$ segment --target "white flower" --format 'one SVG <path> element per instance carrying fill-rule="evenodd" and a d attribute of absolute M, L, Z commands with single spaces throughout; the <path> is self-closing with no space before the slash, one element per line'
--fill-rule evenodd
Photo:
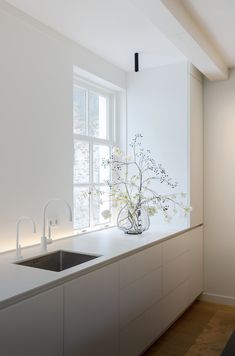
<path fill-rule="evenodd" d="M 147 210 L 148 215 L 150 216 L 154 216 L 157 212 L 157 211 L 156 207 L 148 207 Z"/>
<path fill-rule="evenodd" d="M 128 155 L 124 157 L 124 160 L 128 162 L 132 161 L 133 159 L 134 158 L 130 155 Z"/>
<path fill-rule="evenodd" d="M 175 207 L 173 210 L 173 214 L 176 215 L 178 211 L 177 210 Z"/>
<path fill-rule="evenodd" d="M 104 219 L 109 219 L 111 217 L 111 213 L 110 210 L 105 210 L 103 211 L 102 211 L 101 215 L 102 215 Z"/>
<path fill-rule="evenodd" d="M 190 213 L 192 211 L 192 207 L 185 207 L 184 209 L 186 214 Z"/>
<path fill-rule="evenodd" d="M 113 154 L 118 157 L 119 156 L 123 155 L 122 154 L 122 152 L 120 148 L 116 146 L 114 146 L 112 150 Z"/>
<path fill-rule="evenodd" d="M 166 223 L 170 223 L 172 219 L 172 217 L 170 215 L 166 214 L 164 215 L 164 219 Z"/>

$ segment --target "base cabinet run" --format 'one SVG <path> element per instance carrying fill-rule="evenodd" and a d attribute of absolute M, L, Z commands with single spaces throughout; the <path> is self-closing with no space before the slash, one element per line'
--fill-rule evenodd
<path fill-rule="evenodd" d="M 202 257 L 203 235 L 202 227 L 196 228 L 111 264 L 72 280 L 59 287 L 25 300 L 0 311 L 0 354 L 6 356 L 88 356 L 92 355 L 101 356 L 137 356 L 142 354 L 184 311 L 203 290 L 203 261 Z"/>
<path fill-rule="evenodd" d="M 203 254 L 203 228 L 199 227 L 182 234 L 120 261 L 120 356 L 136 356 L 140 355 L 170 326 L 203 291 L 203 262 L 202 258 Z"/>

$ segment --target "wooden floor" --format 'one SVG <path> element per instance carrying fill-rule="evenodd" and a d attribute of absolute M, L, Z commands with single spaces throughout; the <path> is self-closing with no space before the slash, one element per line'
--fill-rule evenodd
<path fill-rule="evenodd" d="M 143 355 L 148 356 L 162 356 L 166 355 L 171 356 L 180 356 L 184 355 L 191 356 L 219 356 L 230 336 L 235 329 L 235 307 L 226 306 L 217 304 L 199 301 L 196 301 L 170 329 Z"/>

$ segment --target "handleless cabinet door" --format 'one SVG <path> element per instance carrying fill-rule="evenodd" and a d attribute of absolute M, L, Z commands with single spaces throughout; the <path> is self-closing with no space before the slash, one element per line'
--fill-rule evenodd
<path fill-rule="evenodd" d="M 124 328 L 120 331 L 120 356 L 135 356 L 142 355 L 145 350 L 155 341 L 162 331 L 162 310 L 161 303 L 157 302 L 148 309 L 138 317 L 131 322 Z"/>
<path fill-rule="evenodd" d="M 189 282 L 190 281 L 186 280 L 175 289 L 168 294 L 167 296 L 162 299 L 162 322 L 163 330 L 167 329 L 186 309 L 189 305 L 188 299 L 189 291 Z"/>
<path fill-rule="evenodd" d="M 121 329 L 137 317 L 144 313 L 148 309 L 154 304 L 160 300 L 162 296 L 162 269 L 160 268 L 149 273 L 145 276 L 132 283 L 128 286 L 120 290 L 120 325 Z"/>
<path fill-rule="evenodd" d="M 161 306 L 160 301 L 162 297 L 162 244 L 158 244 L 126 258 L 120 261 L 120 356 L 136 356 L 141 354 L 161 333 L 162 327 Z"/>
<path fill-rule="evenodd" d="M 65 284 L 64 297 L 64 356 L 89 356 L 93 355 L 98 356 L 114 356 L 118 355 L 119 327 L 119 307 L 118 303 L 119 289 L 119 275 L 118 262 L 87 274 Z"/>
<path fill-rule="evenodd" d="M 143 277 L 152 271 L 161 267 L 162 263 L 162 245 L 158 243 L 158 245 L 151 247 L 125 258 L 120 261 L 120 288 L 123 288 L 129 285 L 135 281 Z"/>
<path fill-rule="evenodd" d="M 62 288 L 56 288 L 46 292 L 42 293 L 34 297 L 25 300 L 0 311 L 0 355 L 5 356 L 63 356 L 63 319 L 62 321 L 63 313 Z"/>
<path fill-rule="evenodd" d="M 190 240 L 190 282 L 189 280 L 190 287 L 189 302 L 192 303 L 203 291 L 203 228 L 202 226 L 195 229 L 190 232 L 191 235 Z"/>

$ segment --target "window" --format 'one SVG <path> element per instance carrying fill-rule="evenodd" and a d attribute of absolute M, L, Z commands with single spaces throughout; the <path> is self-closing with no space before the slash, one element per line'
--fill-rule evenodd
<path fill-rule="evenodd" d="M 108 225 L 112 223 L 111 219 L 104 219 L 101 213 L 105 210 L 111 210 L 111 203 L 109 193 L 109 188 L 104 181 L 111 179 L 110 168 L 104 168 L 102 165 L 102 159 L 110 157 L 110 152 L 114 143 L 114 104 L 115 98 L 113 93 L 100 88 L 80 80 L 75 77 L 73 89 L 73 111 L 74 153 L 74 171 L 73 175 L 74 183 L 74 228 L 84 231 Z"/>

